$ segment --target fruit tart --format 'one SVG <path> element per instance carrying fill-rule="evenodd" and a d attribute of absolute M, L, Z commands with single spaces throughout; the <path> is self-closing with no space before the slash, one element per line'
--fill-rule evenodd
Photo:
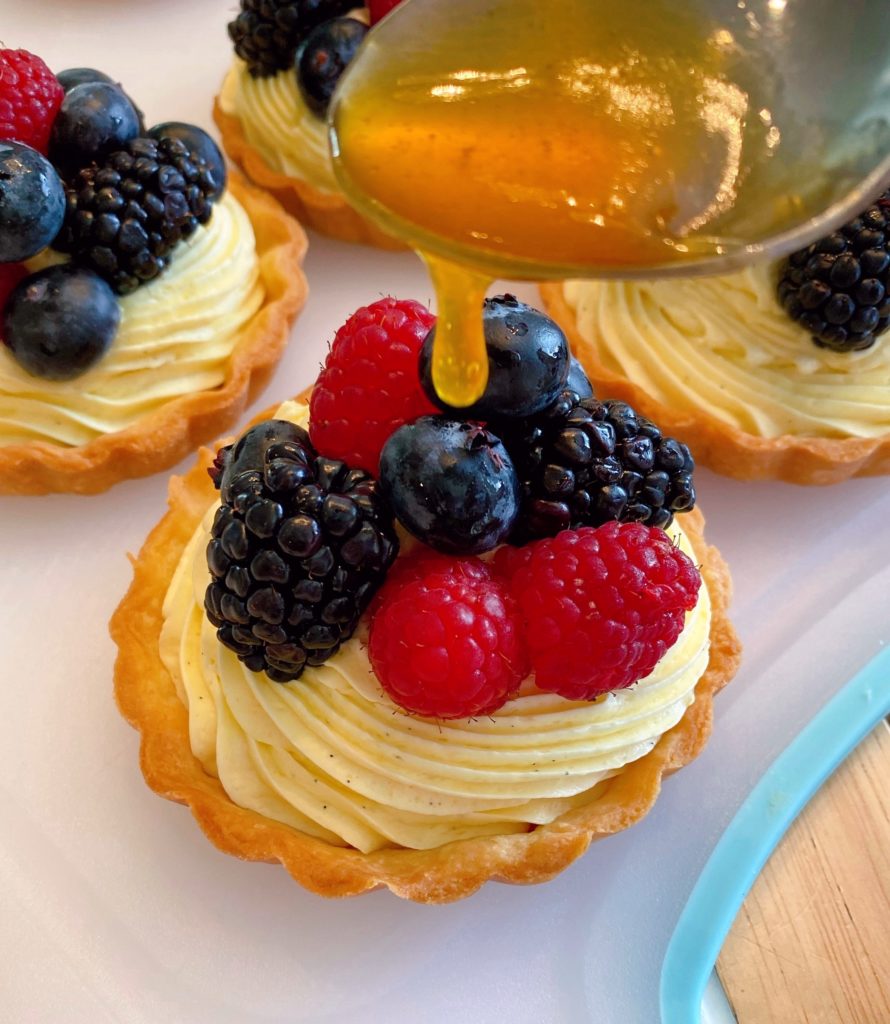
<path fill-rule="evenodd" d="M 648 812 L 666 776 L 695 758 L 711 731 L 712 697 L 736 672 L 740 646 L 726 615 L 731 581 L 719 553 L 704 541 L 688 449 L 622 402 L 596 399 L 555 323 L 507 295 L 484 303 L 491 381 L 472 418 L 432 403 L 428 367 L 433 317 L 418 303 L 387 298 L 359 311 L 339 330 L 308 402 L 288 401 L 216 453 L 204 449 L 192 471 L 171 481 L 169 509 L 134 562 L 134 581 L 110 623 L 117 646 L 116 695 L 122 714 L 142 732 L 141 764 L 149 786 L 166 797 L 187 804 L 214 845 L 244 859 L 281 862 L 302 885 L 325 896 L 350 896 L 383 886 L 416 902 L 445 902 L 467 896 L 489 880 L 528 884 L 551 878 L 582 854 L 593 840 L 630 826 Z"/>
<path fill-rule="evenodd" d="M 241 0 L 239 13 L 227 28 L 234 47 L 234 60 L 215 103 L 214 116 L 227 154 L 256 184 L 262 186 L 305 225 L 335 238 L 393 249 L 404 247 L 352 209 L 335 180 L 325 118 L 335 86 L 369 29 L 399 1 L 390 0 L 334 0 Z"/>
<path fill-rule="evenodd" d="M 237 178 L 228 181 L 222 155 L 213 140 L 197 126 L 170 121 L 146 129 L 141 113 L 121 87 L 95 69 L 75 68 L 54 75 L 40 58 L 20 49 L 0 52 L 0 364 L 0 492 L 34 494 L 58 491 L 97 493 L 119 481 L 165 469 L 234 422 L 268 378 L 286 344 L 291 326 L 305 300 L 306 286 L 300 267 L 306 244 L 304 232 L 273 199 Z"/>
<path fill-rule="evenodd" d="M 721 277 L 630 281 L 568 282 L 541 286 L 547 310 L 562 325 L 595 385 L 626 400 L 694 447 L 699 460 L 719 472 L 742 479 L 780 479 L 800 484 L 831 484 L 851 477 L 890 473 L 890 231 L 890 191 L 843 227 L 775 265 L 759 265 Z"/>

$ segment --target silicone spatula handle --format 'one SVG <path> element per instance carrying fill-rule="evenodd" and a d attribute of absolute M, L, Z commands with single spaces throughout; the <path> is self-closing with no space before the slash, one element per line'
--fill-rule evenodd
<path fill-rule="evenodd" d="M 830 700 L 771 765 L 740 808 L 710 856 L 679 919 L 667 949 L 662 969 L 660 992 L 662 1024 L 699 1024 L 704 988 L 721 947 L 747 893 L 768 858 L 799 812 L 842 760 L 890 711 L 890 647 L 878 654 Z"/>

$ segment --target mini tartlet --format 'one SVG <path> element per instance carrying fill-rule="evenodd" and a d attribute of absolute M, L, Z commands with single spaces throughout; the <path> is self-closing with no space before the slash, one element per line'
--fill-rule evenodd
<path fill-rule="evenodd" d="M 301 95 L 293 65 L 254 77 L 245 61 L 235 56 L 214 103 L 213 114 L 226 152 L 251 180 L 274 195 L 283 206 L 306 226 L 336 239 L 394 250 L 405 247 L 354 210 L 337 185 L 328 148 L 327 129 L 324 117 L 311 109 Z M 332 14 L 346 13 L 348 6 L 333 4 Z M 351 14 L 367 17 L 367 11 L 359 11 L 360 3 Z"/>
<path fill-rule="evenodd" d="M 169 509 L 133 562 L 134 581 L 112 620 L 111 633 L 120 650 L 115 671 L 116 698 L 123 716 L 141 732 L 140 764 L 147 783 L 162 796 L 188 806 L 215 847 L 247 860 L 280 861 L 300 884 L 318 894 L 334 897 L 354 895 L 385 887 L 397 895 L 420 902 L 447 902 L 467 896 L 490 880 L 526 885 L 546 881 L 580 856 L 594 840 L 629 827 L 646 813 L 661 790 L 662 778 L 688 763 L 701 751 L 712 729 L 712 698 L 736 672 L 740 647 L 725 612 L 731 591 L 728 570 L 716 549 L 704 543 L 702 514 L 696 510 L 682 516 L 687 543 L 706 583 L 690 619 L 707 635 L 694 650 L 694 675 L 678 706 L 672 702 L 672 720 L 644 743 L 645 753 L 614 771 L 601 772 L 593 786 L 563 803 L 561 813 L 542 824 L 484 824 L 485 834 L 428 844 L 421 835 L 414 849 L 390 843 L 371 832 L 365 853 L 309 821 L 313 835 L 294 825 L 301 812 L 278 810 L 291 824 L 239 805 L 228 794 L 213 769 L 217 754 L 227 762 L 243 741 L 261 757 L 276 759 L 276 727 L 265 725 L 262 739 L 223 731 L 236 737 L 236 748 L 218 748 L 203 719 L 189 717 L 180 674 L 228 657 L 235 672 L 247 671 L 213 639 L 178 625 L 182 594 L 202 587 L 200 562 L 209 527 L 208 513 L 219 501 L 210 476 L 219 463 L 212 451 L 202 450 L 196 467 L 170 483 Z M 319 673 L 349 674 L 353 665 L 368 666 L 362 625 L 353 638 Z M 463 723 L 457 732 L 440 728 L 434 742 L 448 744 L 446 736 L 467 733 L 485 747 L 485 728 L 507 728 L 495 718 Z M 249 684 L 275 703 L 283 690 L 262 674 L 249 673 Z M 296 422 L 307 415 L 305 408 L 290 403 L 270 414 Z M 248 793 L 266 784 L 249 771 L 236 770 Z M 435 723 L 402 715 L 404 728 L 436 731 Z M 345 698 L 364 708 L 363 693 L 374 682 L 373 675 Z M 182 623 L 193 623 L 202 611 L 187 598 Z M 563 719 L 574 708 L 595 709 L 555 697 Z M 338 730 L 336 719 L 327 708 L 318 712 L 325 729 Z M 389 722 L 398 709 L 383 702 L 375 714 Z M 315 784 L 330 785 L 324 768 L 318 767 Z M 361 796 L 353 804 L 357 822 L 363 819 Z M 469 814 L 470 829 L 479 832 L 479 814 Z M 299 680 L 292 682 L 294 699 L 302 700 Z M 389 754 L 382 750 L 372 756 L 372 765 Z M 693 670 L 685 664 L 667 679 Z M 227 696 L 219 707 L 228 716 Z M 352 726 L 343 718 L 344 737 Z M 279 801 L 273 793 L 258 800 Z"/>
<path fill-rule="evenodd" d="M 123 86 L 98 69 L 80 67 L 54 73 L 39 56 L 28 51 L 0 49 L 0 105 L 7 111 L 0 136 L 0 494 L 99 493 L 119 481 L 167 469 L 191 450 L 232 424 L 265 383 L 285 348 L 291 327 L 308 294 L 301 266 L 308 242 L 302 229 L 270 196 L 227 173 L 223 154 L 210 136 L 198 125 L 167 121 L 150 126 Z"/>
<path fill-rule="evenodd" d="M 545 306 L 568 336 L 595 387 L 625 400 L 695 449 L 698 460 L 718 472 L 741 479 L 778 479 L 799 484 L 826 484 L 890 472 L 890 204 L 890 194 L 885 194 L 859 217 L 776 266 L 759 265 L 721 277 L 626 281 L 574 281 L 541 285 Z"/>
<path fill-rule="evenodd" d="M 265 385 L 287 345 L 290 329 L 306 300 L 308 286 L 301 268 L 307 245 L 304 230 L 270 197 L 232 174 L 222 208 L 213 215 L 250 228 L 256 244 L 256 280 L 251 313 L 225 345 L 228 351 L 213 358 L 214 366 L 191 368 L 190 372 L 211 382 L 157 403 L 118 430 L 90 429 L 83 443 L 66 444 L 39 439 L 0 444 L 0 493 L 37 495 L 52 492 L 96 494 L 125 479 L 148 475 L 172 466 L 200 443 L 232 425 Z M 134 345 L 153 335 L 153 322 L 164 316 L 176 320 L 177 310 L 156 307 L 154 297 L 186 301 L 205 285 L 200 260 L 187 278 L 175 274 L 175 260 L 172 271 L 122 299 L 121 335 L 126 337 L 129 319 L 134 322 Z M 7 352 L 0 350 L 0 415 L 13 416 L 12 391 L 38 401 L 52 419 L 52 392 L 63 394 L 89 387 L 90 375 L 62 384 L 31 379 L 30 385 Z M 186 247 L 213 246 L 213 238 L 200 233 L 210 231 L 212 222 L 182 245 Z M 212 310 L 203 328 L 202 342 L 213 348 L 214 316 Z M 167 362 L 162 351 L 154 360 L 160 368 Z M 150 382 L 151 374 L 143 371 L 143 384 Z M 105 373 L 101 362 L 92 375 Z"/>

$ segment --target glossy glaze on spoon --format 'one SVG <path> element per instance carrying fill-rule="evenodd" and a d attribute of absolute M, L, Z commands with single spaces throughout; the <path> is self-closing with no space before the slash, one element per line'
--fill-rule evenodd
<path fill-rule="evenodd" d="M 487 369 L 479 313 L 484 282 L 498 276 L 532 279 L 650 271 L 745 248 L 754 228 L 739 224 L 738 209 L 766 209 L 769 231 L 796 215 L 794 197 L 767 204 L 758 184 L 782 139 L 761 94 L 776 94 L 772 68 L 752 61 L 729 30 L 664 0 L 617 4 L 610 0 L 564 0 L 546 5 L 538 0 L 408 0 L 372 32 L 341 85 L 330 117 L 336 177 L 354 205 L 424 255 L 431 268 L 445 322 L 438 331 L 433 371 L 437 392 L 452 405 L 468 405 L 483 392 Z"/>

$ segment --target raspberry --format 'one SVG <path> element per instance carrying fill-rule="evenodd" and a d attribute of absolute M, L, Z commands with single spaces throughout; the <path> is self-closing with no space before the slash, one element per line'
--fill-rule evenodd
<path fill-rule="evenodd" d="M 399 4 L 402 0 L 367 0 L 367 5 L 369 12 L 371 25 L 374 25 Z"/>
<path fill-rule="evenodd" d="M 22 279 L 23 280 L 29 272 L 24 263 L 0 263 L 0 312 L 1 314 L 11 293 Z"/>
<path fill-rule="evenodd" d="M 487 564 L 475 556 L 461 557 L 443 554 L 423 545 L 418 545 L 409 555 L 397 559 L 388 572 L 387 579 L 388 586 L 377 593 L 371 606 L 371 615 L 375 614 L 386 594 L 395 589 L 424 578 L 442 574 L 456 576 L 469 582 L 491 582 L 492 572 Z"/>
<path fill-rule="evenodd" d="M 46 155 L 53 121 L 64 97 L 64 89 L 41 58 L 25 50 L 1 49 L 0 54 L 0 138 L 21 142 Z"/>
<path fill-rule="evenodd" d="M 322 370 L 316 382 L 310 402 L 310 436 L 317 449 L 378 476 L 380 453 L 386 441 L 396 429 L 420 416 L 436 411 L 421 389 L 418 367 L 419 348 L 436 319 L 423 305 L 411 300 L 399 300 L 389 297 L 357 310 L 337 332 Z"/>
<path fill-rule="evenodd" d="M 528 663 L 515 602 L 483 562 L 474 557 L 458 559 L 425 552 L 400 560 L 378 596 L 376 610 L 371 621 L 369 650 L 372 666 L 385 691 L 402 708 L 418 715 L 444 719 L 463 718 L 494 713 L 514 693 L 527 673 Z"/>
<path fill-rule="evenodd" d="M 611 521 L 597 528 L 585 527 L 530 544 L 521 549 L 500 548 L 495 558 L 495 570 L 506 579 L 523 617 L 527 642 L 538 688 L 575 700 L 590 700 L 603 693 L 626 687 L 649 674 L 682 632 L 686 612 L 695 606 L 702 577 L 690 559 L 677 548 L 663 530 L 641 524 Z"/>

